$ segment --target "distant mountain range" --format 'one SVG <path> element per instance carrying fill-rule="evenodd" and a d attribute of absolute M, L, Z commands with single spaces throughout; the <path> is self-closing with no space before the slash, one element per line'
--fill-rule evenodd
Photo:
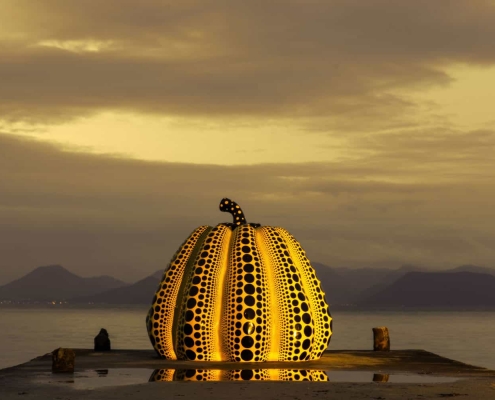
<path fill-rule="evenodd" d="M 407 265 L 395 270 L 378 268 L 363 268 L 359 269 L 333 268 L 317 262 L 312 263 L 320 280 L 328 302 L 332 308 L 342 307 L 391 309 L 414 308 L 495 308 L 495 269 L 468 265 L 441 272 L 434 272 L 414 266 Z M 80 277 L 57 265 L 37 268 L 25 276 L 10 283 L 0 287 L 0 300 L 28 302 L 66 301 L 78 304 L 150 304 L 163 274 L 162 269 L 132 284 L 128 284 L 108 276 L 85 278 Z"/>
<path fill-rule="evenodd" d="M 458 272 L 454 271 L 444 272 L 410 272 L 382 290 L 362 300 L 360 305 L 369 307 L 388 308 L 404 307 L 411 308 L 427 308 L 432 305 L 443 308 L 462 308 L 495 307 L 495 277 L 491 274 L 462 271 Z"/>
<path fill-rule="evenodd" d="M 163 271 L 159 270 L 151 275 L 131 285 L 117 288 L 93 295 L 72 298 L 71 303 L 87 303 L 114 304 L 151 304 L 152 300 L 163 275 Z"/>
<path fill-rule="evenodd" d="M 3 286 L 0 286 L 0 300 L 31 301 L 39 301 L 66 300 L 78 296 L 88 296 L 124 286 L 128 284 L 109 276 L 103 276 L 84 278 L 72 273 L 60 265 L 51 265 L 37 268 L 23 277 L 13 281 Z"/>
<path fill-rule="evenodd" d="M 355 304 L 366 298 L 372 294 L 379 292 L 392 283 L 409 272 L 419 268 L 412 266 L 404 266 L 396 270 L 381 268 L 360 268 L 356 269 L 344 268 L 332 268 L 317 262 L 313 262 L 312 265 L 315 269 L 318 277 L 320 280 L 328 302 L 332 304 L 345 305 Z"/>

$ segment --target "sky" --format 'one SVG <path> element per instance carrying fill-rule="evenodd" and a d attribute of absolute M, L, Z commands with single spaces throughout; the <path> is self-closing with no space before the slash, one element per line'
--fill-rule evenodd
<path fill-rule="evenodd" d="M 287 228 L 303 246 L 311 260 L 337 267 L 398 267 L 407 263 L 441 270 L 467 264 L 495 267 L 495 50 L 495 0 L 326 0 L 260 1 L 184 0 L 178 1 L 130 0 L 1 0 L 0 5 L 0 284 L 7 283 L 42 265 L 59 264 L 82 276 L 111 275 L 130 283 L 165 267 L 177 248 L 195 227 L 229 221 L 218 209 L 220 198 L 230 197 L 242 206 L 248 221 Z"/>

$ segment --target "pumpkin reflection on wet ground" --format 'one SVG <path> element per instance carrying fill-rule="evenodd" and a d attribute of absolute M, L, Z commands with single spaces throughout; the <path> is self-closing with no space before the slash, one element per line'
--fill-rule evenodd
<path fill-rule="evenodd" d="M 295 381 L 318 382 L 381 383 L 450 383 L 458 380 L 458 378 L 418 374 L 410 374 L 387 372 L 376 373 L 368 371 L 335 371 L 288 369 L 263 369 L 225 370 L 203 369 L 158 369 L 154 370 L 145 368 L 112 368 L 108 369 L 88 370 L 78 371 L 73 374 L 58 374 L 46 373 L 38 374 L 35 378 L 36 383 L 47 384 L 56 384 L 66 386 L 78 390 L 96 389 L 102 387 L 120 386 L 153 382 L 163 382 L 180 381 L 184 382 L 231 381 L 251 382 L 260 381 Z"/>

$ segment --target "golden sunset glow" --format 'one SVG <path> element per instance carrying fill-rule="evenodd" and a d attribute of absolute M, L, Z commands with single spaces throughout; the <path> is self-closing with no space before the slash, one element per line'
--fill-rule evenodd
<path fill-rule="evenodd" d="M 0 216 L 1 284 L 43 264 L 62 263 L 81 275 L 91 275 L 96 269 L 127 279 L 140 277 L 161 267 L 188 232 L 198 225 L 221 223 L 221 216 L 211 216 L 210 205 L 225 196 L 234 197 L 252 210 L 247 218 L 289 228 L 308 251 L 309 259 L 342 266 L 399 266 L 406 263 L 445 268 L 467 263 L 491 266 L 495 263 L 495 232 L 492 227 L 495 189 L 495 119 L 492 108 L 495 103 L 495 3 L 482 0 L 461 0 L 452 2 L 372 0 L 364 1 L 267 2 L 209 1 L 164 2 L 155 0 L 139 1 L 5 0 L 0 3 Z"/>

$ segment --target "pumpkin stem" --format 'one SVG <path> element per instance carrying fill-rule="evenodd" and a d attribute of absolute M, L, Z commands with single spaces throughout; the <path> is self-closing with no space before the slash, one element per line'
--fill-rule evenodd
<path fill-rule="evenodd" d="M 231 214 L 233 218 L 233 225 L 238 226 L 244 224 L 246 224 L 246 220 L 243 212 L 239 205 L 235 202 L 227 198 L 223 198 L 220 203 L 219 206 L 220 211 L 227 212 Z"/>

